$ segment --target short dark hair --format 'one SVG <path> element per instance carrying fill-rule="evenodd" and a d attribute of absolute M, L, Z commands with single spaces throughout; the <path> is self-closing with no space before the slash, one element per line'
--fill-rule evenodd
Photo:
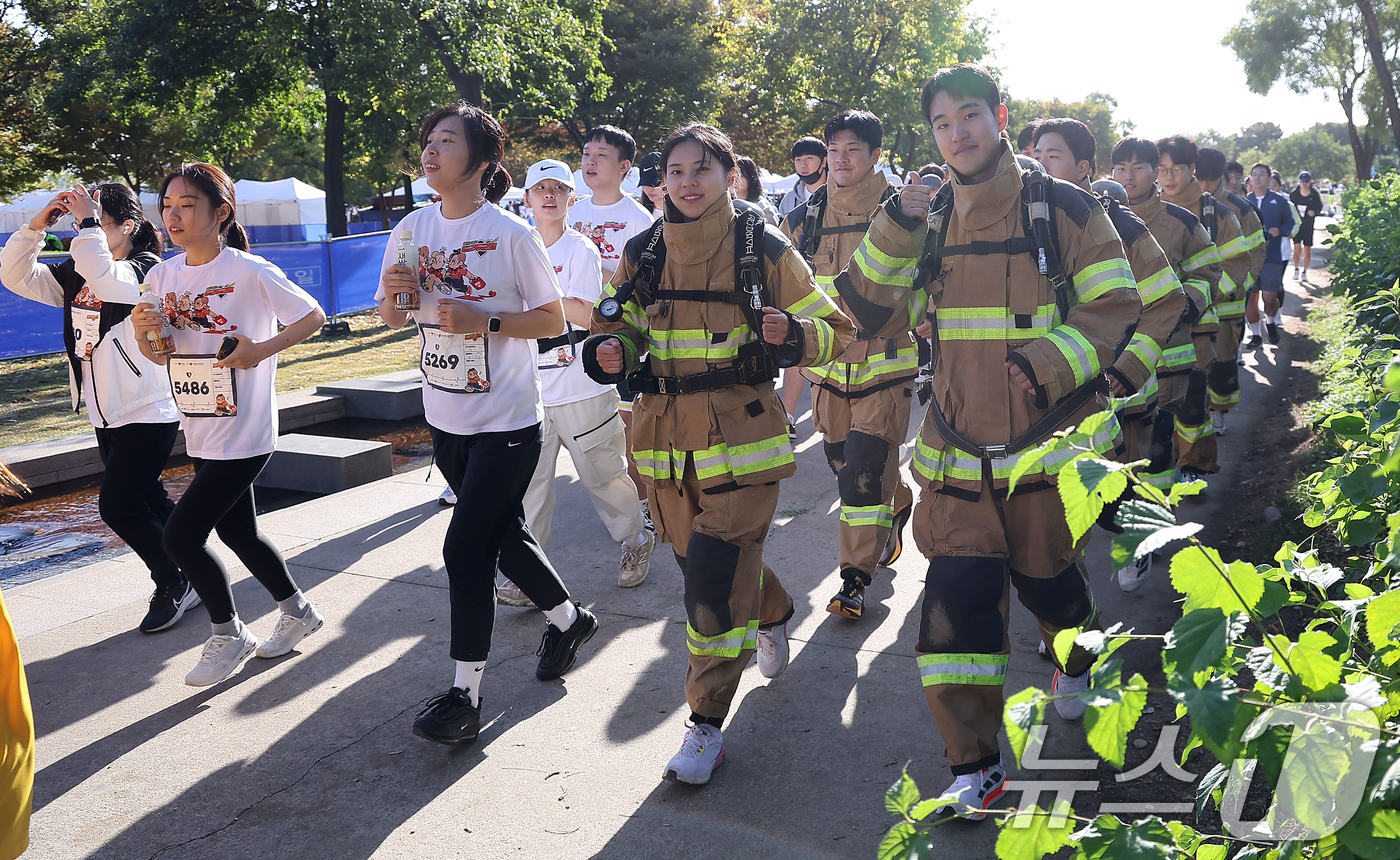
<path fill-rule="evenodd" d="M 946 173 L 943 167 L 934 163 L 929 163 L 919 168 L 917 172 L 921 176 L 936 175 L 941 179 L 946 180 Z"/>
<path fill-rule="evenodd" d="M 1151 141 L 1141 137 L 1131 136 L 1120 139 L 1114 146 L 1111 153 L 1111 162 L 1115 165 L 1124 163 L 1141 162 L 1156 167 L 1160 164 L 1160 156 L 1156 145 Z"/>
<path fill-rule="evenodd" d="M 1003 104 L 998 82 L 986 68 L 973 63 L 960 63 L 937 70 L 924 84 L 921 95 L 921 111 L 925 121 L 930 121 L 930 107 L 937 94 L 943 91 L 956 96 L 976 98 L 983 101 L 993 108 Z"/>
<path fill-rule="evenodd" d="M 663 168 L 669 161 L 670 154 L 677 145 L 688 141 L 697 143 L 709 154 L 719 161 L 726 172 L 736 168 L 736 158 L 732 141 L 724 132 L 717 128 L 703 123 L 691 123 L 675 128 L 664 140 L 661 152 Z"/>
<path fill-rule="evenodd" d="M 633 137 L 626 131 L 617 127 L 605 124 L 593 127 L 585 134 L 584 142 L 601 141 L 618 150 L 621 160 L 632 162 L 636 159 L 637 146 Z"/>
<path fill-rule="evenodd" d="M 1066 142 L 1076 162 L 1081 161 L 1088 161 L 1092 170 L 1096 160 L 1096 139 L 1090 128 L 1083 122 L 1070 118 L 1053 118 L 1039 121 L 1034 130 L 1034 142 L 1037 146 L 1043 134 L 1052 133 L 1059 134 Z"/>
<path fill-rule="evenodd" d="M 486 167 L 480 179 L 483 191 L 492 187 L 504 156 L 506 133 L 504 128 L 496 118 L 479 107 L 463 101 L 436 109 L 427 115 L 420 126 L 419 135 L 419 148 L 426 148 L 433 129 L 446 117 L 455 116 L 461 118 L 471 159 L 465 172 L 468 176 L 484 163 Z"/>
<path fill-rule="evenodd" d="M 1242 164 L 1234 160 L 1230 160 L 1226 166 L 1226 173 L 1237 173 L 1243 175 L 1245 171 Z"/>
<path fill-rule="evenodd" d="M 883 137 L 883 126 L 878 117 L 869 111 L 858 109 L 847 109 L 830 118 L 825 126 L 824 135 L 827 145 L 832 142 L 836 133 L 843 130 L 851 131 L 858 139 L 867 144 L 871 151 L 881 148 Z"/>
<path fill-rule="evenodd" d="M 1163 156 L 1170 156 L 1174 164 L 1195 164 L 1198 156 L 1198 148 L 1193 138 L 1187 135 L 1175 135 L 1156 141 L 1156 146 L 1159 152 L 1159 158 Z"/>
<path fill-rule="evenodd" d="M 790 150 L 789 158 L 794 160 L 799 157 L 809 155 L 825 158 L 827 154 L 827 147 L 824 141 L 814 136 L 806 135 L 795 141 Z"/>
<path fill-rule="evenodd" d="M 1037 126 L 1043 121 L 1040 119 L 1035 119 L 1025 124 L 1018 133 L 1016 146 L 1018 150 L 1024 150 L 1028 144 L 1033 144 L 1037 136 L 1036 134 Z"/>
<path fill-rule="evenodd" d="M 1196 165 L 1196 175 L 1200 178 L 1212 182 L 1224 178 L 1227 170 L 1227 159 L 1223 152 L 1214 148 L 1202 148 L 1198 150 Z"/>
<path fill-rule="evenodd" d="M 1257 162 L 1252 165 L 1249 172 L 1251 175 L 1257 169 L 1261 167 L 1272 175 L 1272 170 L 1269 164 L 1262 162 Z"/>
<path fill-rule="evenodd" d="M 754 203 L 759 201 L 763 192 L 760 172 L 758 166 L 754 160 L 748 156 L 738 155 L 735 159 L 739 172 L 745 179 L 747 190 L 744 199 Z"/>

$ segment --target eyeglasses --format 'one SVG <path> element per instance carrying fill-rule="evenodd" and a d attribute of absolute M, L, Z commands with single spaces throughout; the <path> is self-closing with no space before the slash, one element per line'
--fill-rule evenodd
<path fill-rule="evenodd" d="M 1182 178 L 1188 174 L 1188 165 L 1176 165 L 1171 167 L 1159 166 L 1156 171 L 1159 176 L 1166 176 L 1170 175 L 1178 178 Z"/>

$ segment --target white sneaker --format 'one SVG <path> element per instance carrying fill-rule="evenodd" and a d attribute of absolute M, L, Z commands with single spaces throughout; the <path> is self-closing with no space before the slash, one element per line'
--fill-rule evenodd
<path fill-rule="evenodd" d="M 534 605 L 514 583 L 508 580 L 498 581 L 496 588 L 496 602 L 500 605 L 522 607 L 530 607 Z"/>
<path fill-rule="evenodd" d="M 1212 410 L 1211 414 L 1213 427 L 1216 434 L 1222 436 L 1229 434 L 1226 419 L 1226 413 Z"/>
<path fill-rule="evenodd" d="M 1121 590 L 1128 594 L 1137 591 L 1152 572 L 1153 564 L 1153 553 L 1149 553 L 1135 562 L 1117 570 L 1117 577 Z"/>
<path fill-rule="evenodd" d="M 702 786 L 708 782 L 712 774 L 723 762 L 723 742 L 721 730 L 712 726 L 692 723 L 688 728 L 680 750 L 669 762 L 663 776 L 664 780 Z"/>
<path fill-rule="evenodd" d="M 258 645 L 258 640 L 245 625 L 241 627 L 240 636 L 214 635 L 206 642 L 198 664 L 184 677 L 187 685 L 201 687 L 215 684 L 235 674 L 241 666 L 254 652 Z"/>
<path fill-rule="evenodd" d="M 1300 271 L 1298 268 L 1294 268 L 1293 279 L 1296 281 L 1300 280 Z"/>
<path fill-rule="evenodd" d="M 790 650 L 786 629 L 787 621 L 779 625 L 766 629 L 759 629 L 757 633 L 757 662 L 760 673 L 766 678 L 774 679 L 782 675 L 789 664 Z"/>
<path fill-rule="evenodd" d="M 458 500 L 456 495 L 450 486 L 445 488 L 438 500 L 439 505 L 444 506 L 455 506 Z"/>
<path fill-rule="evenodd" d="M 624 544 L 618 582 L 621 587 L 630 588 L 641 584 L 648 577 L 650 557 L 657 544 L 657 538 L 654 531 L 643 528 L 644 543 L 636 547 L 628 547 Z"/>
<path fill-rule="evenodd" d="M 1057 668 L 1052 679 L 1052 696 L 1071 695 L 1088 689 L 1090 684 L 1090 673 L 1087 669 L 1078 676 L 1066 675 Z M 1064 720 L 1073 721 L 1081 719 L 1087 710 L 1087 705 L 1078 698 L 1054 699 L 1055 709 Z"/>
<path fill-rule="evenodd" d="M 983 769 L 971 774 L 957 775 L 951 785 L 943 791 L 940 797 L 949 797 L 948 801 L 937 807 L 933 814 L 944 818 L 954 814 L 967 820 L 980 821 L 986 817 L 985 810 L 1006 792 L 1006 773 L 1004 767 L 999 763 L 991 767 Z"/>
<path fill-rule="evenodd" d="M 307 613 L 301 618 L 283 613 L 279 618 L 272 633 L 256 650 L 256 656 L 263 658 L 274 658 L 288 653 L 303 639 L 323 627 L 324 619 L 314 607 L 308 604 Z"/>

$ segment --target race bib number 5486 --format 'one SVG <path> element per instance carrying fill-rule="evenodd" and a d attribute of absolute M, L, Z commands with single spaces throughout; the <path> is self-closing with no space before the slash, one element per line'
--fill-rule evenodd
<path fill-rule="evenodd" d="M 214 367 L 215 355 L 176 355 L 169 358 L 168 369 L 172 390 L 179 412 L 188 417 L 231 417 L 237 413 L 237 398 L 233 370 L 226 367 Z"/>

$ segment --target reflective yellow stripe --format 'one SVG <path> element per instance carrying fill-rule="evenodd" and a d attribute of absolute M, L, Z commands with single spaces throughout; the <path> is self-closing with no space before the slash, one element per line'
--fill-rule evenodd
<path fill-rule="evenodd" d="M 863 506 L 852 506 L 842 505 L 840 520 L 850 526 L 874 526 L 893 527 L 893 508 L 889 505 Z"/>
<path fill-rule="evenodd" d="M 1209 420 L 1200 425 L 1193 427 L 1184 424 L 1178 419 L 1174 419 L 1174 430 L 1187 444 L 1195 444 L 1215 433 L 1213 422 Z"/>
<path fill-rule="evenodd" d="M 1213 303 L 1213 297 L 1209 282 L 1201 279 L 1192 278 L 1183 281 L 1183 287 L 1193 291 L 1195 303 L 1199 308 L 1209 308 Z"/>
<path fill-rule="evenodd" d="M 831 362 L 824 365 L 807 368 L 813 375 L 845 385 L 862 386 L 885 377 L 912 376 L 917 370 L 918 364 L 917 347 L 911 344 L 906 344 L 898 349 L 895 359 L 886 358 L 882 352 L 878 358 L 855 363 Z"/>
<path fill-rule="evenodd" d="M 912 287 L 917 261 L 912 258 L 898 258 L 885 254 L 876 247 L 867 235 L 856 249 L 852 260 L 866 278 L 876 283 L 891 286 Z"/>
<path fill-rule="evenodd" d="M 976 482 L 982 480 L 981 460 L 973 453 L 961 450 L 944 440 L 945 447 L 941 450 L 929 447 L 922 434 L 917 439 L 911 463 L 915 471 L 932 481 L 942 481 L 950 479 Z M 1076 431 L 1068 437 L 1074 445 L 1102 454 L 1112 450 L 1122 433 L 1117 419 L 1114 415 L 1091 439 Z M 1075 450 L 1063 450 L 1048 455 L 1026 475 L 1031 479 L 1040 475 L 1056 475 L 1066 463 L 1080 452 Z M 1035 450 L 1034 446 L 1019 453 L 991 460 L 993 478 L 999 480 L 1009 479 L 1019 460 Z"/>
<path fill-rule="evenodd" d="M 691 654 L 699 656 L 737 658 L 744 650 L 755 650 L 756 646 L 759 621 L 755 619 L 748 622 L 746 627 L 733 629 L 714 636 L 703 636 L 687 622 L 687 644 Z"/>
<path fill-rule="evenodd" d="M 917 661 L 922 683 L 925 687 L 946 684 L 963 684 L 989 686 L 999 686 L 1004 684 L 1009 662 L 1009 655 L 970 653 L 939 653 L 918 656 Z"/>
<path fill-rule="evenodd" d="M 1218 247 L 1218 252 L 1222 260 L 1229 260 L 1241 254 L 1248 252 L 1249 248 L 1245 237 L 1241 235 Z"/>
<path fill-rule="evenodd" d="M 652 329 L 650 333 L 650 355 L 657 360 L 698 359 L 713 361 L 736 358 L 740 346 L 754 339 L 747 324 L 740 324 L 723 340 L 718 343 L 713 342 L 713 333 L 705 329 L 690 330 L 676 329 L 672 330 Z"/>
<path fill-rule="evenodd" d="M 1132 412 L 1138 407 L 1145 407 L 1151 400 L 1155 399 L 1159 392 L 1159 382 L 1155 371 L 1138 391 L 1121 402 L 1121 408 L 1126 411 Z"/>
<path fill-rule="evenodd" d="M 1218 253 L 1215 246 L 1212 244 L 1203 249 L 1193 256 L 1182 262 L 1181 267 L 1184 272 L 1191 272 L 1208 265 L 1219 260 Z"/>
<path fill-rule="evenodd" d="M 1154 368 L 1162 356 L 1162 352 L 1153 339 L 1142 332 L 1135 332 L 1126 350 L 1139 360 L 1146 369 Z"/>
<path fill-rule="evenodd" d="M 1156 367 L 1161 371 L 1177 370 L 1194 366 L 1196 362 L 1195 348 L 1193 343 L 1188 343 L 1181 346 L 1173 347 L 1165 351 Z"/>
<path fill-rule="evenodd" d="M 1091 302 L 1114 289 L 1134 287 L 1135 283 L 1131 270 L 1126 260 L 1122 258 L 1112 258 L 1083 268 L 1074 275 L 1074 287 L 1078 303 Z"/>
<path fill-rule="evenodd" d="M 1230 318 L 1235 318 L 1245 314 L 1246 301 L 1243 299 L 1238 299 L 1220 303 L 1217 310 L 1219 317 L 1223 319 Z"/>
<path fill-rule="evenodd" d="M 947 308 L 940 307 L 935 310 L 939 338 L 945 340 L 1029 340 L 1046 336 L 1054 327 L 1058 317 L 1056 305 L 1052 303 L 1037 307 L 1036 313 L 1030 316 L 1029 327 L 1016 328 L 1016 315 L 1009 314 L 1006 307 Z"/>
<path fill-rule="evenodd" d="M 1138 288 L 1142 303 L 1145 307 L 1165 297 L 1181 286 L 1180 281 L 1169 265 L 1142 281 L 1138 281 Z"/>
<path fill-rule="evenodd" d="M 1097 352 L 1089 341 L 1072 326 L 1062 325 L 1053 330 L 1046 336 L 1066 359 L 1074 376 L 1076 389 L 1084 384 L 1087 380 L 1097 375 L 1100 369 Z"/>

